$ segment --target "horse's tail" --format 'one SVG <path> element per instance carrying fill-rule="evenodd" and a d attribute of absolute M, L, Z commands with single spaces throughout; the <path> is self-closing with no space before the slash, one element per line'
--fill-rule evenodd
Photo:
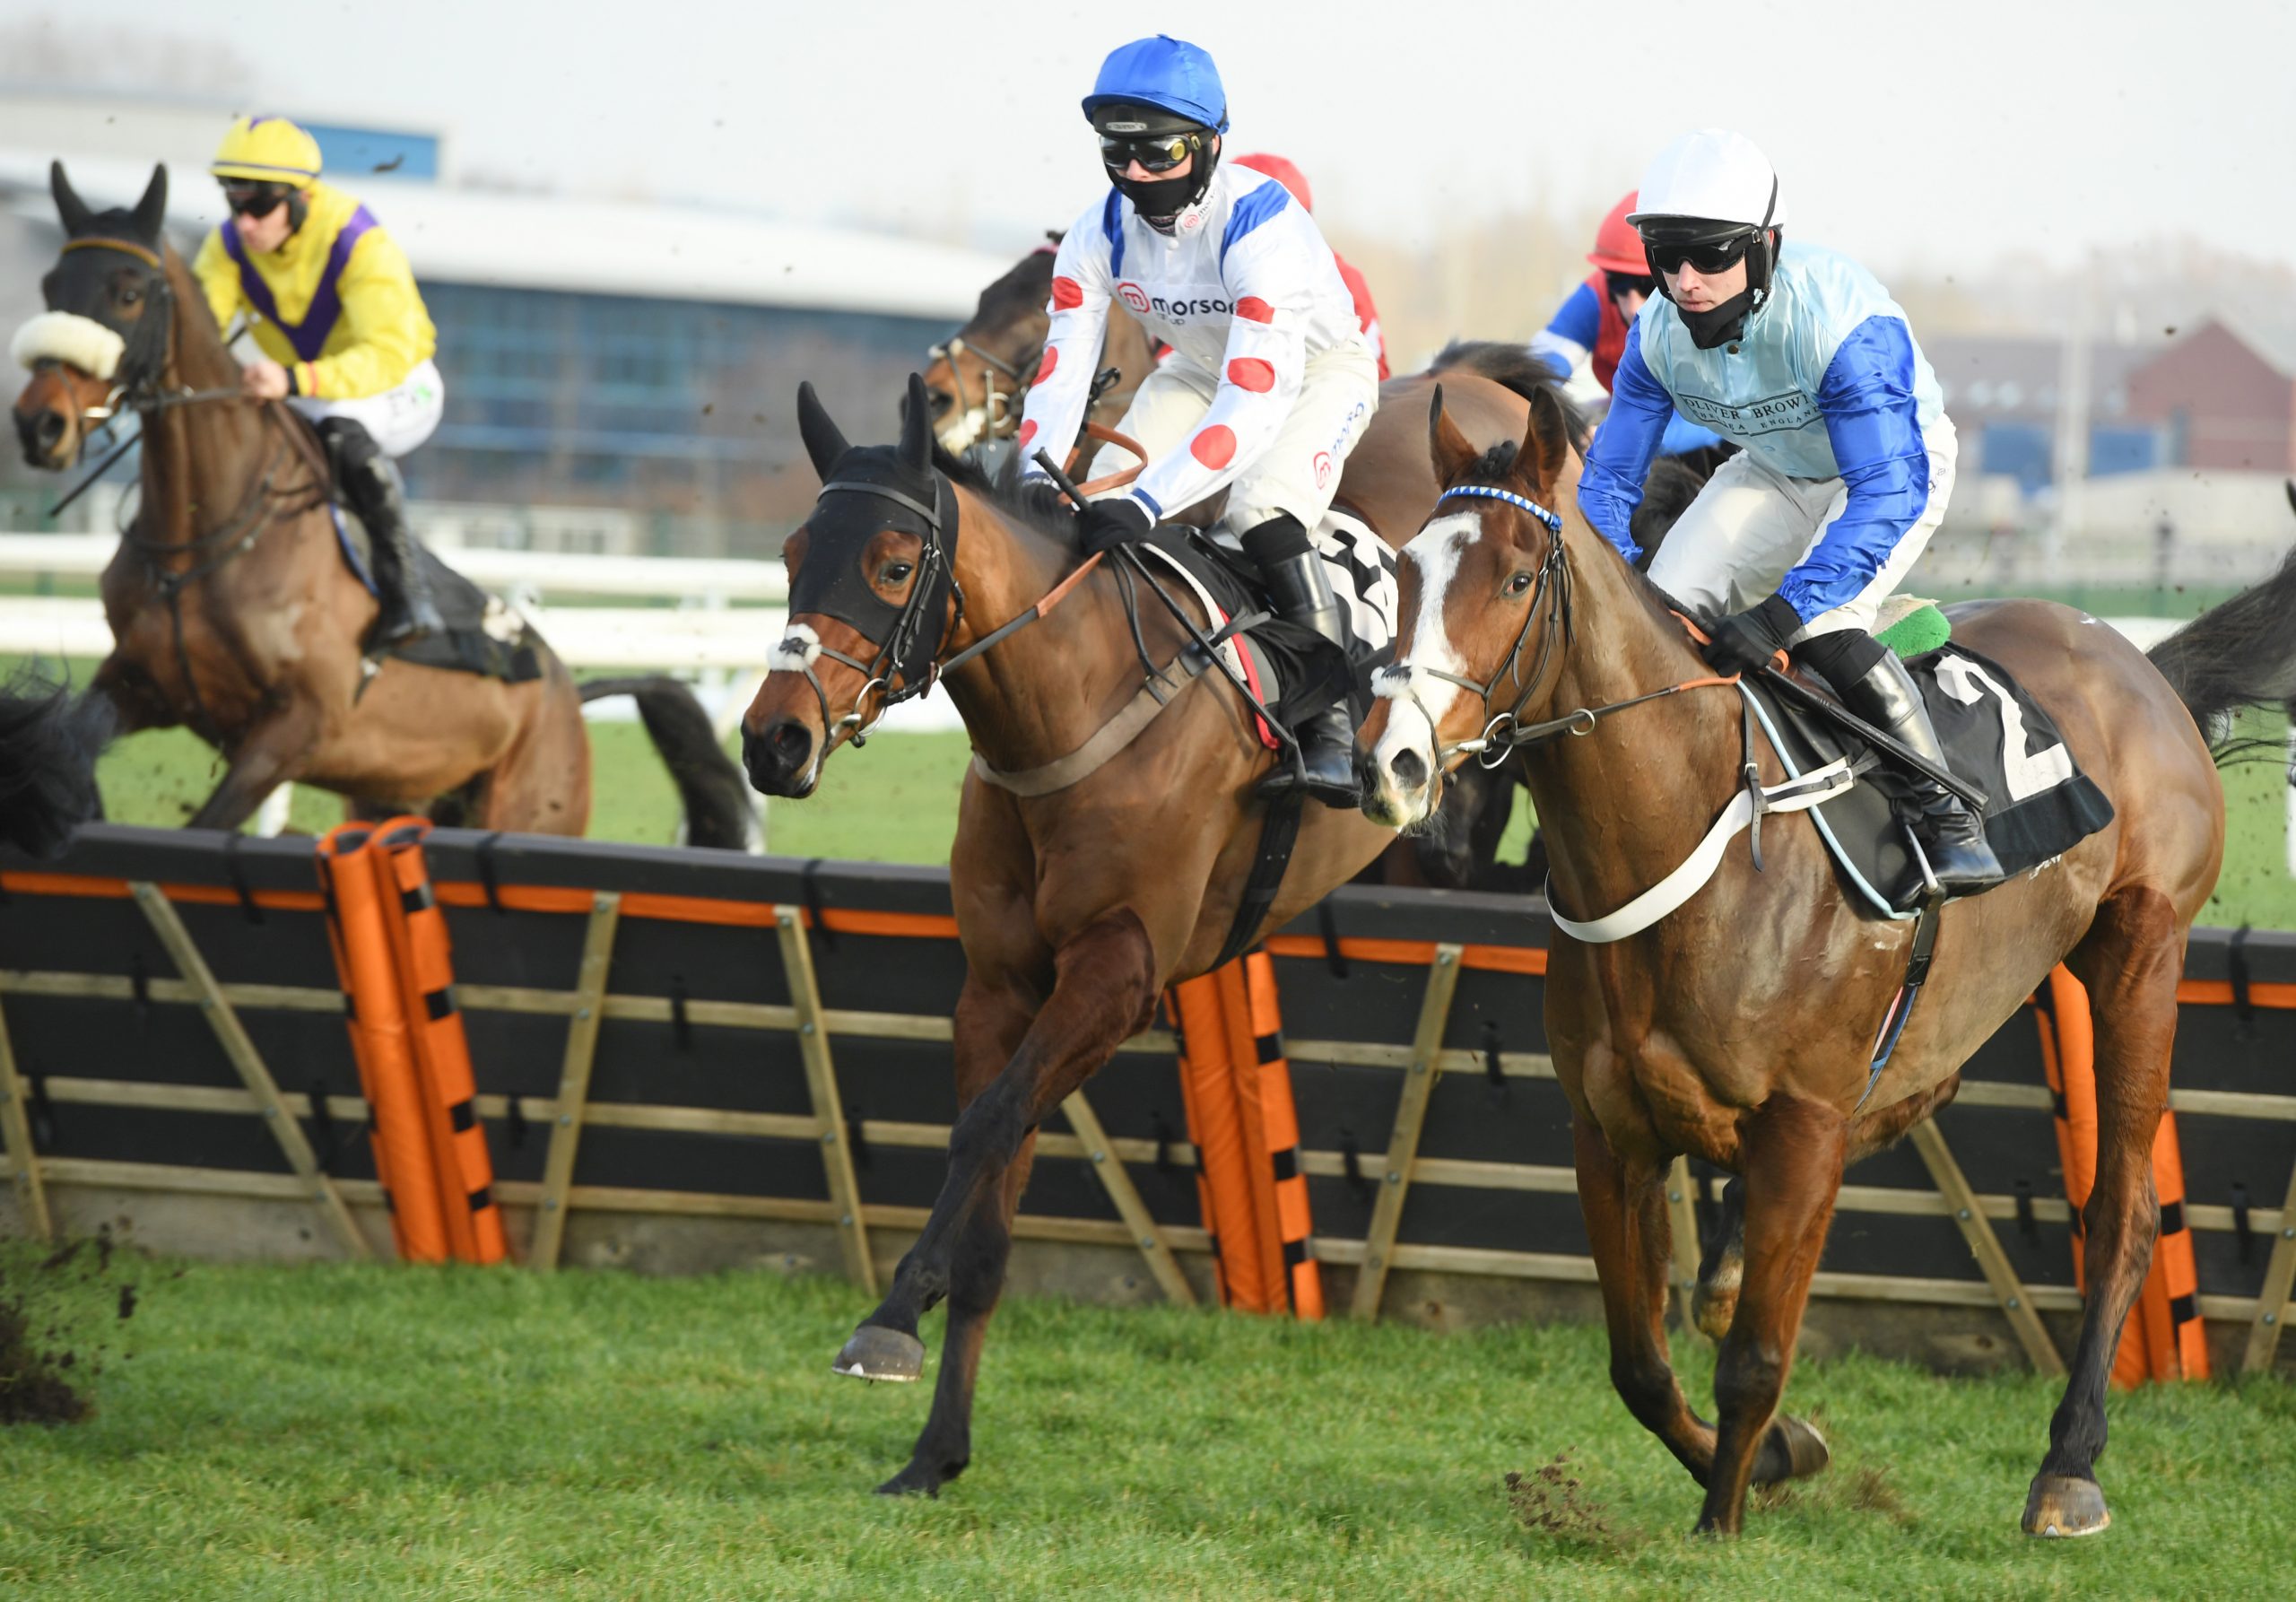
<path fill-rule="evenodd" d="M 1444 346 L 1426 370 L 1429 376 L 1439 377 L 1447 372 L 1469 372 L 1491 380 L 1527 400 L 1540 388 L 1547 391 L 1561 403 L 1569 425 L 1573 448 L 1583 451 L 1591 432 L 1579 408 L 1566 397 L 1552 369 L 1526 345 L 1504 341 L 1454 340 Z"/>
<path fill-rule="evenodd" d="M 2226 739 L 2231 714 L 2242 708 L 2296 705 L 2296 551 L 2292 551 L 2274 574 L 2199 616 L 2146 653 L 2182 701 L 2220 755 L 2248 754 L 2270 742 Z M 2291 501 L 2296 501 L 2296 485 L 2291 485 Z"/>
<path fill-rule="evenodd" d="M 68 688 L 28 673 L 16 675 L 0 692 L 0 838 L 37 857 L 58 853 L 78 823 L 102 815 L 94 770 L 97 758 L 117 730 L 117 715 L 109 699 L 96 695 L 74 695 Z"/>
<path fill-rule="evenodd" d="M 749 844 L 752 818 L 746 779 L 719 744 L 708 715 L 687 684 L 661 675 L 586 681 L 578 687 L 582 703 L 626 693 L 636 701 L 642 722 L 679 791 L 686 820 L 687 845 L 742 850 Z"/>

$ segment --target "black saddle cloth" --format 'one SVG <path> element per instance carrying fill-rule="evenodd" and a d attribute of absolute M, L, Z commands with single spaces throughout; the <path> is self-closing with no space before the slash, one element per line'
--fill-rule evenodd
<path fill-rule="evenodd" d="M 1256 564 L 1239 553 L 1230 552 L 1187 525 L 1163 525 L 1144 542 L 1169 553 L 1201 581 L 1231 620 L 1265 614 L 1234 633 L 1242 637 L 1274 682 L 1265 686 L 1265 701 L 1279 722 L 1290 727 L 1346 698 L 1356 723 L 1370 714 L 1371 675 L 1392 659 L 1392 647 L 1372 649 L 1349 631 L 1344 651 L 1309 629 L 1274 614 Z M 1143 596 L 1143 604 L 1152 610 L 1161 607 L 1152 596 Z M 1161 575 L 1167 592 L 1178 593 L 1168 575 Z"/>
<path fill-rule="evenodd" d="M 1922 692 L 1954 774 L 1984 790 L 1987 799 L 1982 816 L 1987 841 L 2002 862 L 2005 879 L 2049 861 L 2109 823 L 2115 814 L 2109 798 L 2076 764 L 2048 713 L 2000 665 L 1957 644 L 1950 644 L 1906 663 Z M 1754 692 L 1765 724 L 1787 766 L 1797 774 L 1845 756 L 1863 776 L 1853 790 L 1811 811 L 1845 880 L 1871 909 L 1890 914 L 1890 893 L 1917 873 L 1905 837 L 1915 814 L 1912 787 L 1897 769 L 1838 725 L 1757 686 Z"/>
<path fill-rule="evenodd" d="M 421 666 L 468 673 L 509 683 L 526 682 L 543 676 L 537 649 L 541 638 L 520 618 L 516 637 L 505 640 L 490 633 L 485 627 L 491 596 L 416 540 L 412 542 L 445 625 L 444 631 L 370 653 L 378 657 L 393 657 Z M 372 595 L 377 589 L 370 564 L 370 537 L 354 512 L 338 503 L 334 509 L 338 544 L 346 566 Z"/>

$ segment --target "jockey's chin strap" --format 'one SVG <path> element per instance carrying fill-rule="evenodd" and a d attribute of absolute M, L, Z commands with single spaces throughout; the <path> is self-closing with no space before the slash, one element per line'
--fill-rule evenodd
<path fill-rule="evenodd" d="M 891 501 L 921 518 L 926 527 L 919 561 L 906 600 L 874 657 L 868 663 L 815 640 L 804 652 L 802 672 L 815 693 L 829 739 L 851 730 L 853 744 L 861 747 L 891 707 L 927 694 L 942 671 L 937 658 L 965 614 L 965 597 L 953 569 L 954 517 L 945 527 L 939 509 L 894 487 L 857 480 L 841 480 L 826 483 L 819 493 L 864 493 Z M 813 668 L 814 657 L 826 657 L 861 674 L 864 681 L 845 717 L 832 718 L 825 690 Z M 944 591 L 955 601 L 937 640 L 923 651 L 926 613 L 941 605 Z M 805 608 L 854 625 L 856 621 L 839 613 L 834 592 L 819 606 Z M 944 498 L 944 480 L 934 474 L 935 501 Z M 864 710 L 873 693 L 880 699 L 874 718 Z"/>

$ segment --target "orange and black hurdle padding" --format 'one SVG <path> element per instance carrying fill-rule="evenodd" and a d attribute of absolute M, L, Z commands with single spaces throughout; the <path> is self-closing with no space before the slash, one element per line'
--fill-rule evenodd
<path fill-rule="evenodd" d="M 462 1016 L 455 1003 L 449 936 L 429 877 L 422 844 L 431 825 L 422 818 L 401 818 L 380 826 L 367 849 L 378 884 L 378 902 L 387 934 L 439 1188 L 439 1199 L 451 1253 L 458 1260 L 494 1265 L 509 1254 L 483 1129 L 476 1115 L 474 1083 Z"/>
<path fill-rule="evenodd" d="M 1212 1234 L 1221 1300 L 1227 1306 L 1265 1313 L 1290 1310 L 1302 1319 L 1321 1319 L 1325 1310 L 1318 1267 L 1310 1257 L 1311 1225 L 1305 1177 L 1300 1167 L 1297 1117 L 1283 1050 L 1273 967 L 1264 952 L 1256 952 L 1172 989 L 1169 996 L 1181 1040 L 1180 1074 L 1191 1140 L 1196 1148 L 1198 1192 L 1206 1230 Z"/>
<path fill-rule="evenodd" d="M 2126 1389 L 2152 1380 L 2205 1379 L 2211 1371 L 2198 1306 L 2196 1261 L 2185 1207 L 2184 1179 L 2173 1115 L 2164 1110 L 2151 1154 L 2161 1207 L 2161 1225 L 2146 1281 L 2130 1314 L 2115 1360 L 2112 1383 Z M 2095 1184 L 2098 1140 L 2093 1024 L 2085 987 L 2060 964 L 2035 998 L 2042 1059 L 2049 1089 L 2071 1220 L 2075 1284 L 2086 1293 L 2083 1210 Z"/>
<path fill-rule="evenodd" d="M 335 827 L 317 842 L 317 862 L 327 909 L 329 936 L 345 997 L 348 1026 L 365 1096 L 370 1110 L 373 1150 L 399 1256 L 403 1260 L 434 1263 L 448 1260 L 450 1245 L 440 1200 L 437 1170 L 387 931 L 383 922 L 380 887 L 370 860 L 371 825 L 356 822 Z"/>
<path fill-rule="evenodd" d="M 1312 1221 L 1306 1177 L 1300 1165 L 1300 1134 L 1287 1056 L 1283 1044 L 1279 996 L 1272 960 L 1263 949 L 1245 956 L 1245 978 L 1254 1039 L 1264 1155 L 1273 1179 L 1280 1251 L 1292 1311 L 1301 1319 L 1320 1320 L 1326 1312 L 1319 1267 L 1311 1252 Z"/>

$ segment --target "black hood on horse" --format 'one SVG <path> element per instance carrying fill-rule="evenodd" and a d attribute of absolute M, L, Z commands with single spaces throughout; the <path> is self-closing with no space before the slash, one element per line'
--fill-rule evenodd
<path fill-rule="evenodd" d="M 953 622 L 943 623 L 952 592 L 961 616 L 962 596 L 955 588 L 954 567 L 959 518 L 957 498 L 933 460 L 929 405 L 921 377 L 911 375 L 900 440 L 896 447 L 850 447 L 807 382 L 799 387 L 798 410 L 801 436 L 823 486 L 807 522 L 804 559 L 790 584 L 789 616 L 819 615 L 846 623 L 877 652 L 874 660 L 861 668 L 888 691 L 896 674 L 902 684 L 884 703 L 923 692 L 933 682 L 935 660 Z M 876 541 L 886 531 L 909 535 L 919 543 L 917 559 L 884 561 Z M 900 603 L 885 599 L 880 588 L 901 589 L 908 591 Z"/>

